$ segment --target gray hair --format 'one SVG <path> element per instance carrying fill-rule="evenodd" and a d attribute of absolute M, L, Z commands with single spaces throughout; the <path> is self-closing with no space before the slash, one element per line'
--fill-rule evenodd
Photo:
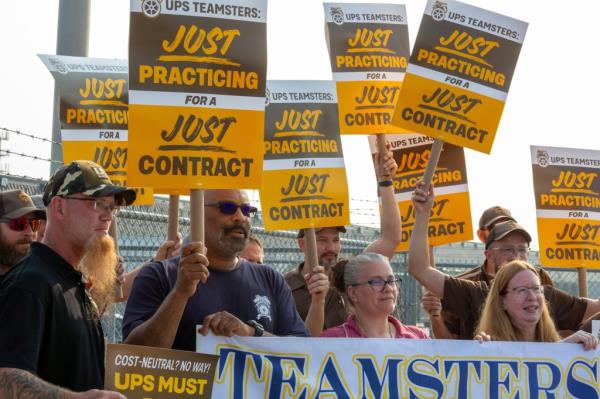
<path fill-rule="evenodd" d="M 359 282 L 358 279 L 363 265 L 368 263 L 379 262 L 391 266 L 388 258 L 378 253 L 370 252 L 366 252 L 355 256 L 348 260 L 348 261 L 344 268 L 344 281 L 345 291 L 350 286 Z"/>

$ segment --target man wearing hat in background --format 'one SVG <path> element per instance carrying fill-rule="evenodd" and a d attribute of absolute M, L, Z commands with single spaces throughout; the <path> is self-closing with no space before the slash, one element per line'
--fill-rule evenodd
<path fill-rule="evenodd" d="M 30 196 L 21 190 L 9 190 L 0 192 L 0 279 L 23 257 L 28 253 L 31 244 L 34 240 L 42 219 L 45 219 L 45 212 L 35 206 Z"/>
<path fill-rule="evenodd" d="M 330 269 L 338 262 L 338 257 L 341 250 L 340 232 L 345 233 L 347 229 L 343 226 L 315 229 L 317 253 L 319 265 L 310 271 L 304 261 L 284 276 L 292 292 L 299 315 L 304 320 L 311 336 L 319 336 L 323 330 L 332 327 L 342 324 L 346 319 L 346 312 L 343 299 L 337 291 L 329 286 L 328 274 Z M 401 218 L 394 194 L 393 179 L 396 173 L 397 166 L 388 143 L 386 153 L 383 159 L 384 173 L 381 177 L 379 156 L 375 156 L 375 169 L 381 203 L 380 214 L 381 237 L 370 244 L 364 251 L 378 253 L 392 259 L 396 248 L 401 241 Z M 306 259 L 307 253 L 304 230 L 300 230 L 297 235 L 298 245 Z"/>
<path fill-rule="evenodd" d="M 420 283 L 434 295 L 442 299 L 442 309 L 450 312 L 460 319 L 459 339 L 473 339 L 474 330 L 479 320 L 479 313 L 487 295 L 490 283 L 497 270 L 507 263 L 516 259 L 528 261 L 529 247 L 532 238 L 525 229 L 512 220 L 496 224 L 491 230 L 487 238 L 484 253 L 486 258 L 485 269 L 490 280 L 471 281 L 447 275 L 430 264 L 427 230 L 431 207 L 433 203 L 433 188 L 428 192 L 424 191 L 424 182 L 419 182 L 413 196 L 413 203 L 415 207 L 415 222 L 411 239 L 408 270 Z M 579 323 L 600 310 L 600 301 L 575 297 L 546 284 L 544 292 L 552 316 L 559 330 L 576 330 Z"/>
<path fill-rule="evenodd" d="M 116 257 L 113 240 L 107 234 L 114 213 L 118 206 L 131 204 L 136 197 L 133 190 L 113 185 L 106 173 L 99 165 L 89 161 L 75 161 L 57 170 L 45 188 L 43 201 L 47 208 L 47 229 L 42 243 L 33 242 L 29 252 L 0 283 L 0 324 L 14 327 L 0 329 L 0 398 L 29 397 L 84 397 L 123 398 L 121 394 L 102 391 L 104 376 L 104 338 L 99 319 L 98 310 L 89 294 L 80 270 L 81 264 L 94 264 L 113 273 L 106 278 L 113 281 Z"/>
<path fill-rule="evenodd" d="M 438 339 L 472 339 L 467 338 L 472 327 L 464 324 L 469 322 L 462 319 L 446 311 L 442 311 L 441 300 L 429 292 L 423 294 L 422 303 L 429 316 L 433 335 Z M 485 210 L 482 214 L 480 218 L 477 232 L 477 236 L 482 243 L 486 243 L 495 226 L 505 222 L 512 222 L 516 224 L 516 220 L 512 216 L 509 210 L 500 206 L 494 206 Z M 498 262 L 489 263 L 484 251 L 485 258 L 483 264 L 460 274 L 455 277 L 471 281 L 482 281 L 489 285 L 494 277 L 499 267 Z M 538 267 L 537 269 L 542 284 L 553 286 L 553 283 L 549 274 L 544 270 Z M 528 238 L 528 245 L 531 239 L 528 233 L 523 229 Z M 497 258 L 493 252 L 489 254 Z"/>

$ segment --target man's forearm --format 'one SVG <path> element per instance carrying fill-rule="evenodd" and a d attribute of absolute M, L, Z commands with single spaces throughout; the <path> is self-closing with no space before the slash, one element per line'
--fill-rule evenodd
<path fill-rule="evenodd" d="M 442 316 L 440 315 L 430 315 L 430 319 L 433 336 L 437 339 L 457 339 L 457 336 L 451 333 L 448 329 L 446 325 Z"/>
<path fill-rule="evenodd" d="M 0 398 L 7 399 L 69 399 L 75 397 L 75 393 L 51 384 L 37 377 L 28 371 L 12 368 L 0 368 Z"/>
<path fill-rule="evenodd" d="M 140 325 L 135 328 L 124 341 L 125 344 L 140 345 L 167 348 L 171 348 L 173 344 L 177 330 L 187 302 L 188 298 L 172 290 L 167 296 L 153 316 Z"/>
<path fill-rule="evenodd" d="M 316 337 L 320 336 L 323 331 L 324 322 L 325 318 L 325 312 L 324 308 L 325 302 L 324 300 L 312 300 L 305 321 L 305 325 L 310 335 L 311 336 Z"/>

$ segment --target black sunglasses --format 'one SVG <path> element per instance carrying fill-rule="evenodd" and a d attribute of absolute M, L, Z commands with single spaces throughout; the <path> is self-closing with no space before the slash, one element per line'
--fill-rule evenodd
<path fill-rule="evenodd" d="M 39 228 L 41 223 L 40 219 L 31 219 L 23 215 L 22 217 L 11 219 L 6 218 L 0 219 L 0 222 L 7 223 L 10 229 L 14 231 L 20 232 L 26 230 L 27 226 L 30 226 L 31 230 L 35 233 Z"/>
<path fill-rule="evenodd" d="M 221 201 L 211 204 L 206 204 L 203 206 L 210 207 L 214 207 L 218 208 L 221 213 L 229 215 L 232 215 L 236 213 L 238 208 L 239 208 L 244 216 L 249 217 L 253 216 L 257 212 L 257 208 L 248 204 L 238 204 L 234 202 L 230 201 Z"/>

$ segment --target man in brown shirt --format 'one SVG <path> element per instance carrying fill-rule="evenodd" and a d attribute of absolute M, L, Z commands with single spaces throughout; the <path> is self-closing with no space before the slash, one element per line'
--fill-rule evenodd
<path fill-rule="evenodd" d="M 461 319 L 462 328 L 461 333 L 464 338 L 472 338 L 475 327 L 479 319 L 479 313 L 489 289 L 489 281 L 471 281 L 449 276 L 431 266 L 429 258 L 427 228 L 430 211 L 433 201 L 433 188 L 428 192 L 423 191 L 423 183 L 419 184 L 413 196 L 416 215 L 409 254 L 409 272 L 420 282 L 435 295 L 442 298 L 442 307 Z M 515 222 L 509 221 L 496 225 L 487 238 L 485 255 L 488 265 L 496 270 L 504 264 L 515 259 L 527 260 L 529 245 L 531 238 L 527 232 Z M 559 330 L 575 330 L 580 322 L 594 313 L 600 311 L 600 301 L 574 297 L 547 285 L 544 292 L 554 319 Z"/>
<path fill-rule="evenodd" d="M 303 263 L 299 264 L 297 268 L 285 274 L 285 278 L 292 291 L 298 312 L 304 321 L 311 336 L 319 336 L 323 330 L 332 327 L 342 324 L 345 320 L 346 314 L 342 297 L 335 289 L 329 286 L 327 277 L 330 268 L 336 264 L 341 250 L 340 233 L 346 231 L 344 226 L 315 229 L 316 242 L 319 265 L 311 270 Z M 379 159 L 377 155 L 375 168 L 381 205 L 380 217 L 381 229 L 381 236 L 367 247 L 363 252 L 375 252 L 392 259 L 396 248 L 401 240 L 401 219 L 394 195 L 393 178 L 396 174 L 397 166 L 388 144 L 382 163 L 384 171 L 380 172 Z M 300 230 L 297 237 L 299 248 L 306 254 L 307 253 L 304 234 L 304 230 Z"/>

